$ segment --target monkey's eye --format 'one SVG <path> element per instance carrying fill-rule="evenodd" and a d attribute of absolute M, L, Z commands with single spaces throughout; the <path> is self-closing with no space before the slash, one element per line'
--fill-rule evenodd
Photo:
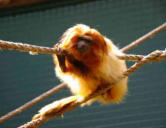
<path fill-rule="evenodd" d="M 91 46 L 93 39 L 92 41 L 92 37 L 85 35 L 81 36 L 79 36 L 78 39 L 77 48 L 80 52 L 84 53 L 85 52 L 90 48 L 90 44 Z"/>

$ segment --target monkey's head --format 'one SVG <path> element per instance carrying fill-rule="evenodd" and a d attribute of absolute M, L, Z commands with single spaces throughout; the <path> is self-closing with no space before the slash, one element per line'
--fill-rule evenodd
<path fill-rule="evenodd" d="M 108 47 L 104 38 L 97 30 L 93 29 L 92 29 L 88 26 L 81 24 L 79 24 L 75 26 L 71 28 L 70 28 L 63 34 L 59 44 L 59 46 L 65 50 L 70 54 L 72 55 L 72 57 L 68 57 L 62 56 L 57 55 L 58 61 L 61 68 L 64 72 L 71 70 L 75 70 L 75 69 L 82 72 L 86 72 L 96 68 L 101 63 L 103 58 L 105 54 L 108 54 Z"/>

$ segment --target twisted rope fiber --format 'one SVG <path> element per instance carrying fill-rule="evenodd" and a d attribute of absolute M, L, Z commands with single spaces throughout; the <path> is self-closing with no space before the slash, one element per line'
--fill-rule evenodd
<path fill-rule="evenodd" d="M 118 58 L 123 60 L 132 61 L 139 61 L 145 57 L 144 55 L 138 55 L 128 54 L 125 54 L 121 55 L 117 55 Z M 158 62 L 163 60 L 166 59 L 166 51 L 161 51 L 157 50 L 156 53 L 157 51 L 161 53 L 161 55 L 151 60 L 148 61 L 150 62 Z"/>
<path fill-rule="evenodd" d="M 24 52 L 29 52 L 27 51 L 34 53 L 49 54 L 66 54 L 65 51 L 59 48 L 57 48 L 43 47 L 39 46 L 26 44 L 20 43 L 15 43 L 13 42 L 0 40 L 0 49 L 5 49 L 14 50 L 18 50 Z"/>
<path fill-rule="evenodd" d="M 33 120 L 33 121 L 26 123 L 28 124 L 24 124 L 23 126 L 17 127 L 20 128 L 36 128 L 47 120 L 43 119 L 45 118 L 40 118 L 36 120 Z"/>
<path fill-rule="evenodd" d="M 48 47 L 41 47 L 33 45 L 19 43 L 15 43 L 7 41 L 0 40 L 0 49 L 5 49 L 18 50 L 23 51 L 23 48 L 20 47 L 24 47 L 26 45 L 27 48 L 26 51 L 41 53 L 47 54 L 51 54 L 55 52 L 56 53 L 54 48 L 49 48 L 49 53 L 47 50 L 48 50 Z M 47 92 L 44 93 L 32 100 L 20 107 L 8 113 L 0 118 L 0 123 L 3 122 L 8 119 L 25 110 L 42 100 L 56 92 L 55 90 L 54 92 L 54 87 Z M 135 41 L 134 41 L 130 44 L 126 46 L 122 49 L 121 50 L 122 52 L 126 52 L 142 43 L 146 40 L 158 33 L 166 28 L 166 23 L 163 23 L 163 24 L 154 29 L 145 35 L 141 37 Z M 124 55 L 120 56 L 117 56 L 121 59 L 134 61 L 138 61 L 142 59 L 145 56 L 139 55 Z M 56 86 L 58 87 L 56 88 L 60 87 L 62 88 L 59 89 L 61 89 L 67 85 L 65 83 L 62 87 L 61 86 L 61 84 Z M 160 59 L 165 58 L 164 53 L 162 58 L 162 54 L 160 57 Z M 50 51 L 50 49 L 51 49 L 53 50 Z M 28 47 L 29 45 L 29 49 Z M 25 50 L 24 51 L 25 53 Z"/>
<path fill-rule="evenodd" d="M 50 117 L 40 117 L 40 118 L 27 123 L 17 128 L 36 128 L 43 123 L 50 119 L 61 115 L 65 112 L 66 112 L 70 111 L 84 103 L 92 98 L 96 97 L 96 96 L 100 95 L 110 89 L 113 85 L 121 80 L 126 77 L 130 75 L 137 70 L 142 66 L 145 64 L 162 56 L 166 56 L 166 51 L 161 51 L 157 50 L 151 53 L 146 56 L 144 56 L 141 60 L 137 62 L 124 72 L 122 76 L 121 76 L 113 83 L 105 85 L 105 87 L 101 89 L 101 88 L 96 90 L 96 91 L 81 101 L 77 101 L 66 106 L 60 109 L 58 112 L 54 113 L 54 115 Z"/>

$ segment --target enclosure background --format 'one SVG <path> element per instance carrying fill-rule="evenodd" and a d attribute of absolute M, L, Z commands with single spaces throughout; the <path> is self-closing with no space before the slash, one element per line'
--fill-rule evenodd
<path fill-rule="evenodd" d="M 78 23 L 83 23 L 98 29 L 103 34 L 110 38 L 121 48 L 161 24 L 166 21 L 166 0 L 97 0 L 85 2 L 82 0 L 74 0 L 66 1 L 64 0 L 60 2 L 49 2 L 45 4 L 38 4 L 38 5 L 0 11 L 0 39 L 14 41 L 25 42 L 31 44 L 51 47 L 55 44 L 66 29 Z M 72 112 L 65 114 L 63 119 L 53 119 L 42 125 L 41 128 L 94 128 L 166 128 L 166 61 L 158 63 L 148 64 L 144 66 L 129 77 L 129 93 L 125 100 L 120 104 L 103 105 L 96 103 L 88 107 L 78 108 Z M 1 116 L 25 103 L 46 91 L 52 88 L 60 82 L 56 77 L 54 73 L 54 66 L 51 55 L 42 55 L 32 56 L 27 53 L 23 53 L 15 51 L 3 50 L 5 51 L 0 51 L 0 116 Z M 70 95 L 69 89 L 64 89 L 35 105 L 31 108 L 0 125 L 1 128 L 14 128 L 30 120 L 33 115 L 43 106 L 53 101 Z M 166 31 L 163 31 L 143 44 L 131 51 L 129 53 L 142 54 L 147 54 L 153 50 L 166 48 Z"/>

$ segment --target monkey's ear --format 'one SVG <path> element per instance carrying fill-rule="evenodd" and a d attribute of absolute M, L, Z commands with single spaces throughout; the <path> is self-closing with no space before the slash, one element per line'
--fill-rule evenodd
<path fill-rule="evenodd" d="M 57 60 L 58 58 L 59 65 L 62 71 L 65 72 L 66 70 L 65 57 L 65 55 L 57 55 Z"/>

